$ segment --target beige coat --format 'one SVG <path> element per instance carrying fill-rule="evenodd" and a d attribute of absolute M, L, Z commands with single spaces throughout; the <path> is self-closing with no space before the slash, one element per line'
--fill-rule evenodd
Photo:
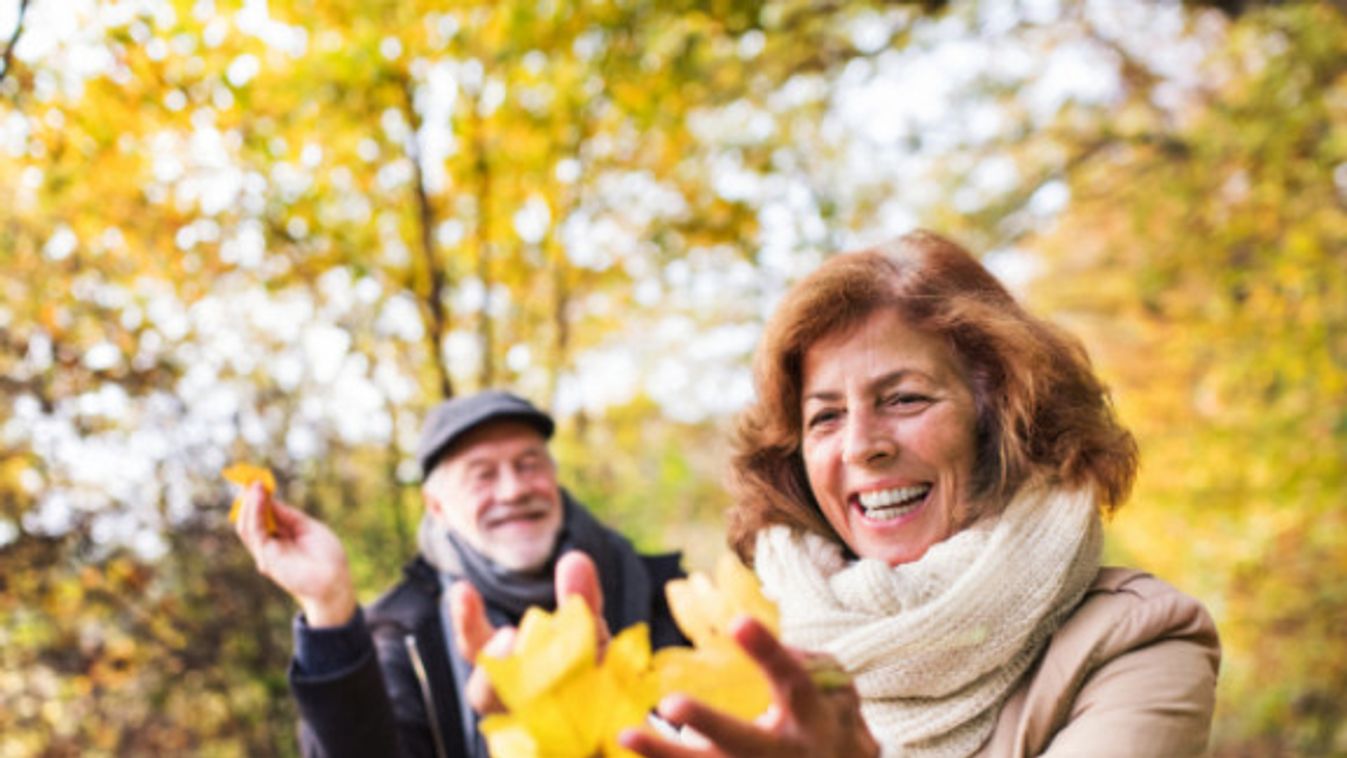
<path fill-rule="evenodd" d="M 1052 638 L 1044 654 L 1004 705 L 993 735 L 979 755 L 988 758 L 1019 758 L 1027 756 L 1067 756 L 1161 758 L 1201 755 L 1205 752 L 1215 700 L 1215 688 L 1220 655 L 1218 636 L 1212 619 L 1197 601 L 1146 573 L 1125 569 L 1103 568 L 1081 605 Z"/>

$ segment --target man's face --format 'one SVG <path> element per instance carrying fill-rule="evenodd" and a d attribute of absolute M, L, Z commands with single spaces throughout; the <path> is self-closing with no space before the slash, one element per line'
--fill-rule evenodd
<path fill-rule="evenodd" d="M 533 427 L 517 421 L 503 420 L 487 423 L 467 433 L 437 465 L 423 490 L 428 509 L 439 521 L 496 564 L 512 571 L 532 571 L 541 568 L 550 556 L 562 524 L 562 508 L 555 468 L 542 435 Z"/>

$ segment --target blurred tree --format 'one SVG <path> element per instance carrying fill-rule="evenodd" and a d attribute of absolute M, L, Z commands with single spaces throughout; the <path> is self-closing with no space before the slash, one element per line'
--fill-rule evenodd
<path fill-rule="evenodd" d="M 1347 599 L 1341 581 L 1347 538 L 1341 528 L 1347 496 L 1347 167 L 1347 19 L 1329 4 L 1300 4 L 1244 13 L 1201 70 L 1201 96 L 1171 118 L 1145 106 L 1125 106 L 1103 145 L 1069 174 L 1071 205 L 1056 227 L 1031 244 L 1049 256 L 1052 275 L 1038 290 L 1063 319 L 1088 331 L 1096 356 L 1113 378 L 1120 411 L 1140 436 L 1144 466 L 1132 507 L 1120 514 L 1115 532 L 1122 555 L 1167 576 L 1183 577 L 1222 614 L 1227 657 L 1222 694 L 1221 741 L 1254 739 L 1269 754 L 1329 755 L 1347 753 L 1347 652 L 1339 642 L 1347 624 Z M 1233 576 L 1212 568 L 1235 563 Z"/>
<path fill-rule="evenodd" d="M 725 109 L 766 117 L 772 93 L 798 77 L 825 79 L 860 54 L 849 25 L 882 13 L 894 35 L 944 3 L 794 2 L 481 3 L 170 0 L 134 3 L 21 4 L 0 90 L 0 390 L 0 755 L 283 754 L 293 751 L 293 713 L 284 691 L 289 605 L 252 570 L 223 523 L 228 496 L 217 472 L 230 459 L 264 462 L 277 472 L 284 494 L 347 534 L 360 587 L 383 587 L 409 551 L 417 497 L 409 457 L 421 410 L 442 396 L 490 384 L 512 385 L 547 401 L 578 394 L 578 364 L 594 351 L 623 349 L 670 312 L 685 314 L 674 334 L 685 340 L 708 324 L 757 316 L 752 301 L 709 307 L 704 285 L 732 262 L 751 291 L 758 218 L 750 200 L 724 188 L 724 166 L 766 167 L 786 129 L 749 138 L 703 127 Z M 663 539 L 648 512 L 702 518 L 718 509 L 714 454 L 707 425 L 666 425 L 640 393 L 609 421 L 569 423 L 558 446 L 583 494 L 653 545 Z M 617 444 L 602 460 L 582 454 L 581 430 Z"/>
<path fill-rule="evenodd" d="M 1335 642 L 1347 621 L 1340 576 L 1347 417 L 1344 23 L 1335 3 L 982 3 L 767 0 L 453 3 L 314 0 L 19 3 L 0 88 L 0 458 L 0 755 L 181 753 L 286 754 L 293 750 L 292 714 L 283 681 L 290 607 L 255 573 L 227 532 L 221 466 L 235 458 L 270 464 L 286 498 L 327 519 L 346 537 L 363 591 L 385 586 L 409 551 L 419 503 L 410 456 L 421 412 L 438 398 L 493 383 L 516 387 L 563 414 L 556 450 L 574 490 L 647 546 L 686 546 L 701 566 L 717 551 L 725 419 L 743 398 L 742 367 L 774 298 L 822 254 L 925 223 L 961 237 L 1015 284 L 1038 267 L 1033 301 L 1085 335 L 1146 452 L 1138 493 L 1113 527 L 1113 551 L 1210 600 L 1228 641 L 1220 728 L 1223 750 L 1315 754 L 1347 753 L 1341 730 L 1347 663 Z"/>

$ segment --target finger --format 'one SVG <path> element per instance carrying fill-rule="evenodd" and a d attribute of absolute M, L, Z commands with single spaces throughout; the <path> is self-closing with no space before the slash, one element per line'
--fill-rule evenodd
<path fill-rule="evenodd" d="M 505 708 L 491 684 L 484 669 L 478 668 L 473 670 L 464 688 L 466 698 L 471 708 L 479 714 L 484 716 L 505 711 Z"/>
<path fill-rule="evenodd" d="M 301 510 L 286 504 L 279 500 L 268 496 L 265 501 L 272 514 L 279 533 L 283 535 L 292 536 L 298 535 L 313 519 Z"/>
<path fill-rule="evenodd" d="M 465 687 L 465 696 L 471 708 L 480 714 L 485 715 L 504 711 L 505 707 L 491 683 L 483 668 L 478 667 L 473 670 Z M 506 626 L 497 630 L 480 650 L 481 654 L 497 657 L 504 657 L 512 651 L 516 634 L 515 628 Z"/>
<path fill-rule="evenodd" d="M 475 588 L 467 581 L 458 581 L 450 586 L 448 596 L 450 615 L 453 622 L 455 644 L 461 655 L 469 662 L 475 661 L 479 653 L 496 631 L 487 618 L 481 596 Z"/>
<path fill-rule="evenodd" d="M 658 714 L 672 722 L 691 728 L 711 742 L 722 752 L 729 755 L 782 755 L 785 751 L 777 737 L 767 729 L 717 710 L 687 696 L 675 694 L 664 698 L 657 707 Z"/>
<path fill-rule="evenodd" d="M 236 532 L 254 557 L 258 558 L 258 552 L 261 542 L 260 518 L 259 513 L 261 501 L 266 497 L 265 490 L 260 484 L 256 483 L 246 487 L 240 497 L 240 506 L 235 525 Z"/>
<path fill-rule="evenodd" d="M 495 630 L 491 637 L 481 649 L 481 653 L 495 657 L 505 657 L 512 652 L 518 630 L 511 626 L 504 626 Z"/>
<path fill-rule="evenodd" d="M 776 702 L 788 717 L 798 722 L 810 722 L 820 716 L 824 710 L 822 693 L 812 680 L 806 666 L 766 628 L 760 622 L 745 616 L 737 619 L 731 624 L 730 634 L 749 656 L 753 658 L 770 681 Z"/>
<path fill-rule="evenodd" d="M 618 737 L 619 744 L 624 748 L 647 758 L 702 758 L 713 753 L 679 744 L 659 735 L 648 729 L 629 728 L 621 732 Z"/>
<path fill-rule="evenodd" d="M 572 595 L 579 595 L 585 602 L 596 621 L 597 632 L 601 649 L 611 637 L 603 612 L 604 601 L 595 564 L 590 556 L 578 550 L 573 550 L 566 553 L 558 560 L 555 572 L 555 592 L 559 603 L 563 599 Z"/>
<path fill-rule="evenodd" d="M 564 554 L 558 561 L 555 572 L 555 587 L 556 595 L 559 600 L 572 595 L 580 595 L 596 618 L 602 617 L 603 607 L 603 599 L 597 576 L 597 570 L 591 558 L 582 551 L 572 550 Z"/>

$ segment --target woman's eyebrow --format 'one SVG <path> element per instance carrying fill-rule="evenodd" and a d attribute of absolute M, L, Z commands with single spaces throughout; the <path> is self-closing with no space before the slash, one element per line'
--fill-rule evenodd
<path fill-rule="evenodd" d="M 824 402 L 833 401 L 839 399 L 843 393 L 832 390 L 818 390 L 807 394 L 803 397 L 802 402 L 807 402 L 814 400 Z"/>
<path fill-rule="evenodd" d="M 890 386 L 897 383 L 910 376 L 921 377 L 929 377 L 925 372 L 912 368 L 900 368 L 882 375 L 866 383 L 865 387 L 867 391 L 872 391 Z M 844 394 L 842 391 L 831 389 L 820 389 L 805 394 L 801 401 L 802 405 L 810 401 L 829 402 L 836 401 L 842 398 Z"/>
<path fill-rule="evenodd" d="M 924 373 L 915 369 L 907 368 L 902 368 L 887 373 L 876 378 L 867 385 L 867 388 L 872 389 L 890 386 L 897 383 L 910 376 L 924 376 Z"/>

